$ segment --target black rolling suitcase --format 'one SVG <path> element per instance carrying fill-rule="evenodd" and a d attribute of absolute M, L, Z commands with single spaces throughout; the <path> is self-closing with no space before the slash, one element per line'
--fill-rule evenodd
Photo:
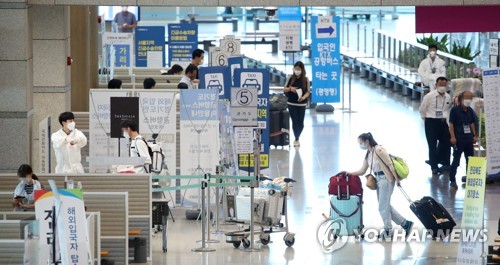
<path fill-rule="evenodd" d="M 447 210 L 439 203 L 431 197 L 425 196 L 421 199 L 416 201 L 412 201 L 400 185 L 399 187 L 403 194 L 410 203 L 410 208 L 432 236 L 434 238 L 440 237 L 444 238 L 448 236 L 456 225 L 455 221 L 453 219 Z"/>
<path fill-rule="evenodd" d="M 288 110 L 284 110 L 276 111 L 270 111 L 270 145 L 275 147 L 280 146 L 285 147 L 283 146 L 289 146 L 290 116 Z"/>

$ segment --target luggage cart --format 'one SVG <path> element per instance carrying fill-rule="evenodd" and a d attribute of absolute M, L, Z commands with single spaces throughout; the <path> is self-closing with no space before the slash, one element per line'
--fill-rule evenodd
<path fill-rule="evenodd" d="M 167 252 L 167 238 L 168 220 L 168 216 L 171 215 L 171 211 L 168 204 L 171 201 L 167 200 L 155 200 L 153 201 L 152 202 L 152 223 L 153 227 L 158 226 L 162 227 L 161 228 L 162 236 L 162 248 L 163 252 Z M 172 215 L 172 219 L 175 223 L 175 221 Z"/>
<path fill-rule="evenodd" d="M 289 247 L 293 246 L 295 242 L 295 233 L 290 232 L 288 223 L 287 204 L 287 199 L 291 194 L 291 188 L 290 184 L 296 181 L 289 178 L 285 178 L 286 188 L 282 191 L 274 189 L 264 188 L 255 188 L 255 194 L 254 209 L 250 209 L 250 197 L 245 194 L 241 195 L 247 188 L 240 189 L 239 195 L 234 197 L 235 199 L 233 203 L 235 206 L 236 218 L 227 221 L 243 224 L 243 226 L 249 225 L 250 214 L 254 214 L 255 226 L 254 234 L 258 236 L 261 244 L 268 245 L 271 241 L 270 233 L 285 233 L 283 240 L 285 244 Z M 226 233 L 226 243 L 233 244 L 234 248 L 239 248 L 242 244 L 244 248 L 248 248 L 252 245 L 249 239 L 250 233 L 250 227 L 243 230 Z M 281 223 L 281 220 L 284 215 L 285 223 Z M 278 212 L 274 211 L 278 208 Z"/>

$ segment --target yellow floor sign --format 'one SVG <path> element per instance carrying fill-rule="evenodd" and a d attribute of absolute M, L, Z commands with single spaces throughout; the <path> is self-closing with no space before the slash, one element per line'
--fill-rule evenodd
<path fill-rule="evenodd" d="M 254 155 L 252 154 L 239 154 L 238 165 L 239 163 L 239 168 L 243 170 L 244 169 L 249 167 L 253 168 L 254 166 Z M 267 154 L 260 154 L 260 166 L 263 167 L 269 167 L 269 155 Z"/>

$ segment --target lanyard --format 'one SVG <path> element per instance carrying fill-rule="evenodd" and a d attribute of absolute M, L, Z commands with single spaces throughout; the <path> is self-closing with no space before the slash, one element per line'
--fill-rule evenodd
<path fill-rule="evenodd" d="M 435 108 L 437 111 L 438 107 L 438 103 L 437 105 L 438 99 L 439 96 L 440 98 L 439 94 L 437 97 L 436 95 L 436 104 Z M 446 97 L 445 99 L 444 97 L 443 102 L 441 109 L 442 111 L 444 108 L 445 103 L 446 101 Z"/>

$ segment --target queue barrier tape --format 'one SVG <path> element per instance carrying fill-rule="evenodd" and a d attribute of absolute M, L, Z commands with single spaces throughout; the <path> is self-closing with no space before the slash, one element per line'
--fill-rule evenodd
<path fill-rule="evenodd" d="M 180 190 L 197 188 L 201 188 L 201 184 L 191 184 L 193 185 L 178 186 L 159 188 L 154 188 L 153 187 L 152 192 L 160 192 L 167 191 Z M 249 186 L 249 183 L 233 182 L 235 183 L 212 183 L 208 182 L 207 185 L 209 187 L 230 187 L 245 186 Z"/>
<path fill-rule="evenodd" d="M 174 175 L 170 176 L 164 175 L 152 175 L 151 178 L 154 179 L 204 179 L 204 175 Z"/>
<path fill-rule="evenodd" d="M 154 179 L 172 179 L 170 180 L 177 179 L 203 179 L 206 177 L 203 175 L 174 175 L 170 176 L 162 175 L 152 175 L 151 178 Z M 210 179 L 218 179 L 239 180 L 254 180 L 257 178 L 254 176 L 226 176 L 210 175 Z"/>
<path fill-rule="evenodd" d="M 221 179 L 238 180 L 256 180 L 256 177 L 254 176 L 223 176 L 211 175 L 210 178 L 217 179 Z"/>
<path fill-rule="evenodd" d="M 243 186 L 249 186 L 249 183 L 208 183 L 206 184 L 210 187 L 226 187 Z"/>
<path fill-rule="evenodd" d="M 170 187 L 158 188 L 154 188 L 153 187 L 152 192 L 157 192 L 170 191 L 179 190 L 190 189 L 197 188 L 201 188 L 202 185 L 200 184 L 191 184 L 193 185 L 177 186 Z"/>

